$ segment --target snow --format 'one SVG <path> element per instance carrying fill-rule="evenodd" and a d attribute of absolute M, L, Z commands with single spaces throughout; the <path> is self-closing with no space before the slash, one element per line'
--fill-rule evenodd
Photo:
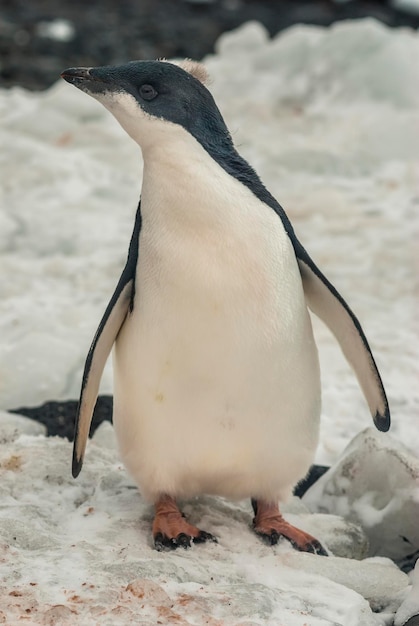
<path fill-rule="evenodd" d="M 65 42 L 71 41 L 75 36 L 75 29 L 73 24 L 71 21 L 64 19 L 56 19 L 48 21 L 42 21 L 37 24 L 38 35 L 45 38 Z"/>
<path fill-rule="evenodd" d="M 22 416 L 8 413 L 4 411 L 0 411 L 0 426 L 1 424 L 0 433 L 0 445 L 14 441 L 22 434 L 37 435 L 46 435 L 47 431 L 46 427 L 40 423 Z"/>
<path fill-rule="evenodd" d="M 235 503 L 219 498 L 202 497 L 184 504 L 183 509 L 190 519 L 217 535 L 219 543 L 197 546 L 188 551 L 160 553 L 152 549 L 150 529 L 153 509 L 143 500 L 118 460 L 111 425 L 105 423 L 88 447 L 85 466 L 78 480 L 74 482 L 69 471 L 71 444 L 64 439 L 23 434 L 0 448 L 0 496 L 3 504 L 0 519 L 1 553 L 0 567 L 0 622 L 3 613 L 7 624 L 15 625 L 22 614 L 35 624 L 47 623 L 53 613 L 60 612 L 60 624 L 130 624 L 141 615 L 141 624 L 155 624 L 157 615 L 166 623 L 226 625 L 262 624 L 268 626 L 285 623 L 289 626 L 340 624 L 345 626 L 385 624 L 394 597 L 407 590 L 408 578 L 386 559 L 379 563 L 298 553 L 286 542 L 270 547 L 262 543 L 250 529 L 252 516 L 249 502 Z M 311 532 L 310 516 L 293 512 L 292 521 Z M 374 616 L 365 597 L 375 608 L 384 611 Z M 338 546 L 339 538 L 337 532 L 334 540 Z M 333 539 L 327 546 L 334 549 Z"/>
<path fill-rule="evenodd" d="M 329 29 L 297 25 L 270 41 L 260 24 L 250 23 L 220 39 L 216 53 L 205 61 L 213 80 L 211 88 L 242 154 L 251 162 L 288 213 L 304 246 L 358 314 L 372 347 L 388 393 L 393 418 L 392 437 L 412 450 L 418 450 L 419 370 L 417 252 L 419 189 L 419 90 L 419 35 L 407 29 L 391 30 L 371 20 L 340 23 Z M 152 550 L 150 532 L 152 512 L 135 489 L 116 457 L 112 432 L 103 427 L 89 447 L 81 476 L 75 482 L 70 475 L 71 446 L 68 442 L 31 433 L 16 435 L 25 427 L 17 419 L 0 438 L 0 497 L 0 621 L 14 626 L 23 614 L 28 624 L 143 624 L 168 623 L 248 626 L 255 625 L 389 624 L 408 593 L 408 579 L 388 559 L 351 561 L 343 557 L 366 555 L 363 531 L 352 532 L 343 519 L 290 512 L 293 522 L 313 531 L 341 556 L 321 557 L 296 553 L 285 542 L 274 548 L 266 546 L 250 531 L 250 504 L 203 497 L 184 505 L 185 514 L 219 537 L 219 543 L 166 554 Z M 124 263 L 141 185 L 140 151 L 99 104 L 62 82 L 43 93 L 30 93 L 20 89 L 0 90 L 1 151 L 0 259 L 0 407 L 4 409 L 77 396 L 86 351 Z M 371 422 L 356 381 L 329 332 L 314 319 L 322 367 L 323 390 L 322 430 L 317 462 L 334 463 L 350 440 Z M 102 392 L 112 391 L 110 363 L 103 379 Z M 346 527 L 345 546 L 332 543 Z"/>

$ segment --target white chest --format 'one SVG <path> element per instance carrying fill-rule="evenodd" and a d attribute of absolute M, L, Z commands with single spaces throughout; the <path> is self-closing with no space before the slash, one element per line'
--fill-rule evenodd
<path fill-rule="evenodd" d="M 297 264 L 291 243 L 278 216 L 204 154 L 191 163 L 174 165 L 163 181 L 157 163 L 146 163 L 142 196 L 142 227 L 140 236 L 134 312 L 125 323 L 117 340 L 115 354 L 115 426 L 124 460 L 146 494 L 165 492 L 188 495 L 205 491 L 240 496 L 261 493 L 282 493 L 278 482 L 285 481 L 287 489 L 305 473 L 316 443 L 319 406 L 319 386 L 317 356 Z M 293 442 L 297 448 L 297 462 L 288 460 L 288 471 L 284 470 L 284 453 Z M 262 459 L 271 466 L 279 463 L 273 485 L 261 485 L 269 474 Z"/>

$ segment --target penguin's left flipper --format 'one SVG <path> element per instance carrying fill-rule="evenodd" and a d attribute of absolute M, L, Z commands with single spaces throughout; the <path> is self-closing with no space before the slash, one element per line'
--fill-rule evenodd
<path fill-rule="evenodd" d="M 322 273 L 299 242 L 294 242 L 297 258 L 302 279 L 305 297 L 309 307 L 328 327 L 337 339 L 346 358 L 353 369 L 357 377 L 369 407 L 374 423 L 378 430 L 385 432 L 390 429 L 390 413 L 388 403 L 382 381 L 366 337 L 358 320 L 345 301 L 335 288 Z"/>

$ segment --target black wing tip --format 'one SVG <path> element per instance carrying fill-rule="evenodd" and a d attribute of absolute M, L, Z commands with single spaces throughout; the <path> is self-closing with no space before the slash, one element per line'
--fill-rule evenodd
<path fill-rule="evenodd" d="M 73 478 L 77 478 L 82 468 L 83 462 L 83 458 L 78 458 L 76 454 L 75 450 L 73 451 L 72 468 L 72 474 Z"/>
<path fill-rule="evenodd" d="M 391 423 L 390 412 L 387 406 L 383 414 L 377 411 L 373 419 L 376 427 L 379 431 L 383 432 L 387 432 L 390 428 Z"/>

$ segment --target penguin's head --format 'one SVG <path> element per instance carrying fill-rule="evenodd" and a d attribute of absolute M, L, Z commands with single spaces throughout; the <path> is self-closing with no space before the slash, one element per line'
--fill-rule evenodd
<path fill-rule="evenodd" d="M 64 71 L 61 75 L 64 79 L 101 102 L 114 116 L 125 130 L 143 149 L 154 142 L 167 141 L 181 129 L 194 137 L 205 147 L 217 145 L 230 145 L 231 139 L 228 130 L 212 96 L 204 84 L 207 79 L 206 71 L 201 64 L 191 61 L 176 62 L 158 61 L 134 61 L 123 65 L 92 68 L 71 68 Z"/>

